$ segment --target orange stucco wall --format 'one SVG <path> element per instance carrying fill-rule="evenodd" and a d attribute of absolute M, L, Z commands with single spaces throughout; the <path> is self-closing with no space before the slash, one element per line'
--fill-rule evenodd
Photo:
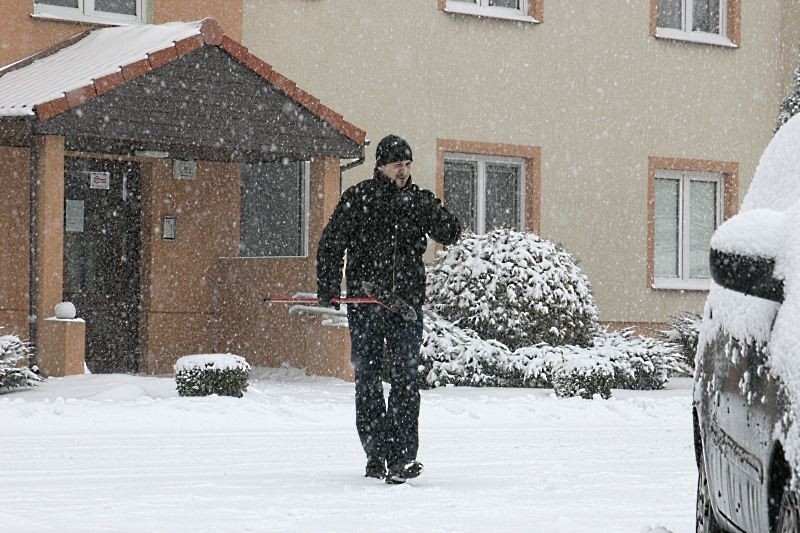
<path fill-rule="evenodd" d="M 29 312 L 28 293 L 29 285 L 29 243 L 30 213 L 29 208 L 30 150 L 22 148 L 0 147 L 0 190 L 5 191 L 3 209 L 0 209 L 0 255 L 0 325 L 4 326 L 0 334 L 15 333 L 24 337 L 28 336 L 28 323 L 27 319 Z"/>
<path fill-rule="evenodd" d="M 57 21 L 30 17 L 33 10 L 33 0 L 0 0 L 0 66 L 6 65 L 48 48 L 70 37 L 92 27 L 91 25 L 65 21 Z M 151 0 L 151 23 L 161 23 L 173 21 L 188 21 L 211 17 L 215 18 L 230 37 L 239 42 L 242 36 L 242 0 Z"/>
<path fill-rule="evenodd" d="M 222 256 L 238 256 L 239 239 L 239 173 L 236 165 L 199 161 L 196 180 L 180 180 L 173 178 L 171 160 L 160 160 L 143 165 L 143 179 L 142 228 L 143 233 L 141 343 L 140 369 L 152 373 L 170 372 L 175 359 L 184 355 L 214 351 L 214 338 L 209 333 L 214 315 L 213 297 L 218 259 Z M 160 234 L 163 216 L 177 216 L 177 235 L 174 241 L 163 240 Z"/>
<path fill-rule="evenodd" d="M 215 18 L 229 37 L 237 42 L 241 42 L 242 36 L 242 0 L 158 0 L 154 2 L 152 12 L 153 18 L 152 22 L 158 24 L 173 21 L 192 21 L 210 17 Z"/>
<path fill-rule="evenodd" d="M 314 292 L 316 288 L 315 266 L 316 246 L 325 223 L 339 196 L 339 171 L 337 159 L 320 158 L 312 162 L 309 194 L 312 199 L 309 216 L 309 254 L 306 258 L 275 259 L 239 258 L 221 259 L 218 272 L 216 336 L 219 340 L 218 351 L 229 351 L 244 356 L 251 364 L 261 366 L 278 366 L 285 363 L 314 373 L 352 379 L 352 371 L 349 361 L 349 334 L 347 329 L 323 326 L 320 315 L 290 315 L 286 305 L 265 306 L 262 299 L 266 296 L 289 296 L 295 292 Z"/>

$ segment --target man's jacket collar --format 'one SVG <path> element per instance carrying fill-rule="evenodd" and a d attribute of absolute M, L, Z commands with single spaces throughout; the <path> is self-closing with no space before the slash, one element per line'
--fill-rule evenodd
<path fill-rule="evenodd" d="M 398 189 L 390 178 L 381 173 L 379 169 L 375 168 L 374 170 L 373 177 L 379 187 L 382 191 L 391 193 L 398 192 L 402 190 L 409 189 L 412 184 L 412 178 L 410 175 L 408 178 L 406 184 L 402 189 Z"/>

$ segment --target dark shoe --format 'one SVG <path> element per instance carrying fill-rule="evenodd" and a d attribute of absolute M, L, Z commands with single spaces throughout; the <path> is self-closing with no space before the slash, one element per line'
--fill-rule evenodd
<path fill-rule="evenodd" d="M 386 484 L 404 484 L 408 479 L 412 479 L 417 477 L 422 473 L 423 467 L 422 463 L 414 460 L 407 463 L 390 467 L 385 480 Z"/>
<path fill-rule="evenodd" d="M 365 477 L 380 479 L 384 479 L 386 476 L 386 468 L 383 460 L 376 460 L 370 459 L 367 463 L 365 471 Z"/>

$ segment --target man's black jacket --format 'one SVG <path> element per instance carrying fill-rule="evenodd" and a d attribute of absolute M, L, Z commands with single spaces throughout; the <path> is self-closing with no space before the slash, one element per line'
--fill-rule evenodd
<path fill-rule="evenodd" d="M 370 282 L 385 291 L 390 291 L 415 307 L 421 306 L 425 298 L 425 267 L 422 258 L 427 246 L 426 234 L 441 244 L 454 244 L 460 236 L 461 228 L 457 218 L 446 210 L 432 193 L 413 184 L 410 177 L 404 188 L 398 189 L 391 180 L 376 169 L 372 179 L 363 181 L 345 191 L 322 234 L 317 253 L 317 284 L 319 298 L 339 296 L 344 255 L 347 250 L 347 264 L 346 271 L 348 296 L 364 296 L 362 282 Z"/>

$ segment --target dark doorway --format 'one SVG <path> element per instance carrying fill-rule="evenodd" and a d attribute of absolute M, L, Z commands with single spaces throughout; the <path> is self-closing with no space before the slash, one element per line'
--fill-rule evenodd
<path fill-rule="evenodd" d="M 65 162 L 64 299 L 75 304 L 78 316 L 86 321 L 86 360 L 88 368 L 94 373 L 132 373 L 138 370 L 139 339 L 141 211 L 140 167 L 138 163 L 126 161 L 67 158 Z"/>

